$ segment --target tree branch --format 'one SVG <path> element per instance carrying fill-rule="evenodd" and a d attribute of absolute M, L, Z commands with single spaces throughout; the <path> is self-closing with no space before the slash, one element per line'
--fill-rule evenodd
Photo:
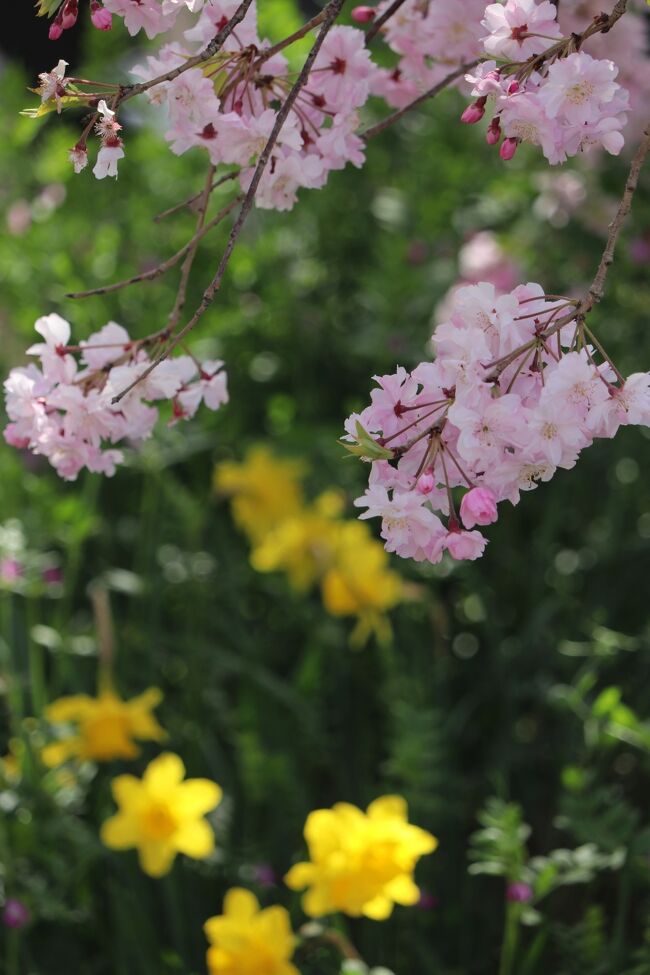
<path fill-rule="evenodd" d="M 117 403 L 141 381 L 147 377 L 173 350 L 195 326 L 212 302 L 220 286 L 239 235 L 251 210 L 258 187 L 280 132 L 299 93 L 307 81 L 313 64 L 328 33 L 339 15 L 345 0 L 330 0 L 325 9 L 322 27 L 304 63 L 300 73 L 278 113 L 274 125 L 267 142 L 258 160 L 250 185 L 230 234 L 229 239 L 215 274 L 194 314 L 168 345 L 133 383 L 112 399 L 112 403 Z"/>
<path fill-rule="evenodd" d="M 151 270 L 135 275 L 130 278 L 94 289 L 85 291 L 67 294 L 66 298 L 78 299 L 112 293 L 139 282 L 152 280 L 162 275 L 172 268 L 186 255 L 193 245 L 199 241 L 225 218 L 230 211 L 243 199 L 240 194 L 232 200 L 224 207 L 196 234 L 174 255 Z"/>
<path fill-rule="evenodd" d="M 404 107 L 368 129 L 362 134 L 362 138 L 367 141 L 382 132 L 409 112 L 427 100 L 435 96 L 468 71 L 477 66 L 481 59 L 477 59 L 459 67 L 447 75 L 437 84 Z"/>

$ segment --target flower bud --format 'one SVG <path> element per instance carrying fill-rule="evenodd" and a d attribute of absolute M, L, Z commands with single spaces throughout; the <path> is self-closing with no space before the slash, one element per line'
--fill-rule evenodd
<path fill-rule="evenodd" d="M 366 23 L 372 21 L 375 16 L 375 9 L 369 6 L 356 6 L 351 12 L 351 16 L 354 21 L 358 23 Z"/>
<path fill-rule="evenodd" d="M 435 488 L 435 480 L 432 471 L 428 470 L 421 475 L 417 482 L 417 489 L 419 493 L 427 495 Z"/>
<path fill-rule="evenodd" d="M 62 19 L 61 15 L 59 13 L 50 26 L 48 36 L 50 40 L 55 41 L 61 37 L 63 32 Z"/>
<path fill-rule="evenodd" d="M 461 122 L 468 124 L 474 124 L 481 120 L 485 113 L 485 108 L 486 98 L 482 97 L 475 102 L 467 107 L 461 115 Z"/>
<path fill-rule="evenodd" d="M 500 157 L 505 161 L 512 159 L 516 152 L 518 143 L 516 139 L 512 138 L 505 139 L 500 148 Z"/>
<path fill-rule="evenodd" d="M 61 25 L 64 31 L 65 30 L 69 29 L 75 25 L 78 15 L 78 0 L 66 0 L 61 12 Z"/>
<path fill-rule="evenodd" d="M 97 0 L 91 0 L 91 20 L 94 27 L 99 30 L 106 31 L 112 29 L 112 14 Z"/>
<path fill-rule="evenodd" d="M 489 145 L 495 145 L 499 142 L 501 135 L 500 121 L 498 116 L 495 116 L 490 123 L 486 135 L 486 140 Z"/>
<path fill-rule="evenodd" d="M 460 515 L 464 525 L 467 529 L 471 529 L 478 525 L 489 525 L 498 519 L 496 496 L 489 488 L 476 487 L 471 489 L 463 496 L 460 507 Z"/>

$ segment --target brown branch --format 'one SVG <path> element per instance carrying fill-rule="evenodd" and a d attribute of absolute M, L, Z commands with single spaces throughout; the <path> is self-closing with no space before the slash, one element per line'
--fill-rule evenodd
<path fill-rule="evenodd" d="M 615 216 L 609 226 L 606 244 L 595 276 L 587 294 L 580 304 L 579 309 L 580 314 L 587 314 L 596 303 L 600 302 L 603 296 L 605 283 L 608 271 L 613 261 L 617 241 L 626 218 L 630 211 L 634 194 L 637 188 L 640 174 L 644 161 L 650 149 L 650 122 L 644 130 L 642 139 L 632 160 L 624 191 Z"/>
<path fill-rule="evenodd" d="M 300 91 L 307 82 L 311 69 L 326 36 L 339 15 L 345 0 L 330 0 L 326 8 L 322 27 L 304 63 L 300 73 L 278 113 L 274 125 L 267 142 L 258 160 L 250 185 L 230 234 L 229 239 L 215 274 L 194 314 L 161 354 L 126 388 L 112 399 L 112 404 L 117 403 L 140 382 L 146 378 L 173 350 L 195 326 L 212 302 L 219 289 L 237 240 L 251 210 L 258 187 L 280 132 Z"/>
<path fill-rule="evenodd" d="M 194 194 L 190 197 L 178 203 L 153 217 L 153 221 L 157 223 L 186 207 L 192 207 L 192 205 L 201 199 L 204 191 L 200 190 L 199 192 Z M 235 178 L 239 175 L 238 170 L 225 175 L 214 181 L 211 187 L 211 192 L 226 182 Z"/>
<path fill-rule="evenodd" d="M 368 47 L 379 32 L 383 26 L 399 9 L 406 0 L 393 0 L 393 2 L 376 21 L 375 20 L 366 34 L 365 43 Z"/>
<path fill-rule="evenodd" d="M 177 294 L 173 308 L 168 319 L 168 328 L 172 330 L 176 328 L 186 300 L 187 285 L 200 240 L 199 235 L 204 226 L 208 206 L 213 186 L 213 180 L 216 166 L 210 162 L 205 186 L 201 196 L 195 232 L 193 239 L 181 268 L 181 274 Z"/>
<path fill-rule="evenodd" d="M 94 289 L 73 293 L 67 293 L 66 298 L 78 299 L 112 293 L 139 282 L 153 280 L 162 275 L 172 268 L 186 255 L 193 245 L 199 241 L 225 218 L 230 211 L 243 199 L 240 194 L 232 200 L 225 206 L 196 234 L 174 255 L 152 269 L 141 273 L 130 278 Z"/>
<path fill-rule="evenodd" d="M 253 67 L 256 69 L 273 56 L 281 51 L 291 44 L 305 36 L 307 33 L 321 24 L 325 18 L 327 7 L 291 35 L 262 52 L 255 62 Z"/>
<path fill-rule="evenodd" d="M 394 113 L 368 129 L 362 134 L 362 138 L 367 141 L 382 132 L 409 112 L 427 100 L 435 96 L 468 71 L 475 67 L 482 59 L 478 59 L 460 66 L 450 73 L 437 84 L 405 106 Z"/>
<path fill-rule="evenodd" d="M 219 31 L 202 52 L 190 58 L 183 64 L 149 81 L 122 87 L 118 95 L 116 102 L 113 107 L 166 81 L 171 81 L 186 71 L 201 64 L 215 56 L 223 46 L 234 30 L 245 17 L 253 0 L 243 0 L 227 24 Z"/>

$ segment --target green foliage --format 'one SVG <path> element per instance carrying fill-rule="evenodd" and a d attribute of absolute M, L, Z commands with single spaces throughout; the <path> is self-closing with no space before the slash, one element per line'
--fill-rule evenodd
<path fill-rule="evenodd" d="M 1 445 L 2 523 L 20 520 L 27 573 L 16 585 L 0 587 L 1 755 L 20 742 L 27 749 L 22 779 L 2 772 L 0 838 L 2 895 L 26 900 L 34 922 L 16 938 L 20 974 L 143 975 L 204 972 L 203 925 L 233 884 L 249 885 L 265 903 L 290 904 L 296 928 L 305 918 L 279 879 L 303 852 L 302 828 L 308 811 L 345 799 L 361 805 L 393 790 L 408 798 L 412 820 L 437 835 L 441 848 L 423 861 L 416 877 L 426 897 L 421 908 L 398 908 L 389 922 L 339 921 L 366 962 L 406 975 L 494 975 L 507 914 L 515 920 L 514 962 L 516 975 L 643 975 L 650 967 L 646 912 L 650 887 L 648 816 L 650 691 L 647 662 L 650 639 L 645 584 L 650 546 L 650 445 L 643 431 L 630 430 L 587 451 L 577 467 L 531 493 L 490 528 L 490 546 L 479 564 L 397 565 L 414 596 L 393 613 L 394 643 L 350 652 L 348 622 L 326 616 L 318 597 L 297 597 L 280 576 L 254 574 L 246 545 L 210 486 L 213 466 L 259 440 L 310 463 L 310 492 L 338 483 L 351 501 L 360 491 L 364 470 L 341 457 L 342 419 L 366 403 L 371 376 L 419 362 L 430 335 L 433 309 L 459 274 L 457 252 L 476 229 L 492 231 L 518 265 L 521 280 L 540 280 L 552 292 L 575 294 L 590 279 L 625 172 L 624 159 L 551 171 L 523 146 L 507 169 L 471 127 L 456 125 L 461 100 L 452 92 L 373 143 L 364 170 L 335 173 L 324 191 L 305 193 L 292 214 L 256 212 L 237 248 L 219 298 L 193 337 L 196 354 L 227 360 L 232 402 L 226 410 L 156 434 L 114 479 L 62 484 L 45 464 Z M 6 68 L 0 122 L 0 205 L 9 230 L 0 237 L 2 369 L 24 362 L 36 317 L 55 310 L 65 316 L 79 339 L 112 318 L 139 336 L 161 326 L 174 302 L 178 273 L 87 302 L 70 302 L 64 294 L 128 277 L 164 259 L 185 243 L 195 217 L 183 212 L 155 224 L 151 217 L 194 193 L 204 173 L 201 153 L 175 158 L 135 112 L 125 123 L 126 155 L 117 185 L 73 175 L 65 154 L 80 131 L 74 113 L 33 120 L 18 116 L 33 80 Z M 94 581 L 109 587 L 115 634 L 114 680 L 127 697 L 155 684 L 165 692 L 160 719 L 191 774 L 215 778 L 227 795 L 215 821 L 219 853 L 205 864 L 180 860 L 164 885 L 141 875 L 134 855 L 107 852 L 97 841 L 98 826 L 112 811 L 108 780 L 123 771 L 141 772 L 153 745 L 136 762 L 66 770 L 62 781 L 38 764 L 45 726 L 39 718 L 48 699 L 96 690 L 98 642 L 88 589 Z M 628 245 L 650 226 L 646 176 L 594 319 L 623 372 L 649 365 L 647 266 L 638 264 Z M 84 77 L 109 76 L 123 53 L 124 37 L 90 32 Z M 296 956 L 302 975 L 330 975 L 341 968 L 338 948 L 313 937 Z M 227 237 L 225 227 L 200 248 L 187 309 L 195 308 Z M 292 2 L 261 3 L 264 32 L 274 41 L 301 22 Z M 504 906 L 504 887 L 515 882 L 532 886 L 531 902 Z M 56 592 L 42 582 L 43 560 L 64 570 Z M 260 863 L 274 871 L 276 886 L 258 884 Z"/>

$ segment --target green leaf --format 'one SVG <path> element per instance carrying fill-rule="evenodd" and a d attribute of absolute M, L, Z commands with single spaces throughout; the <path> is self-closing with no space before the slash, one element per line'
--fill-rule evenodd
<path fill-rule="evenodd" d="M 37 16 L 53 16 L 62 4 L 64 0 L 37 0 Z"/>
<path fill-rule="evenodd" d="M 339 442 L 346 450 L 355 455 L 367 460 L 392 459 L 394 455 L 393 451 L 380 445 L 363 427 L 359 421 L 356 421 L 356 432 L 358 443 L 352 444 L 340 439 Z"/>
<path fill-rule="evenodd" d="M 598 696 L 594 702 L 592 708 L 592 712 L 595 717 L 603 717 L 610 714 L 619 704 L 621 699 L 621 692 L 619 687 L 611 686 L 603 690 Z"/>

